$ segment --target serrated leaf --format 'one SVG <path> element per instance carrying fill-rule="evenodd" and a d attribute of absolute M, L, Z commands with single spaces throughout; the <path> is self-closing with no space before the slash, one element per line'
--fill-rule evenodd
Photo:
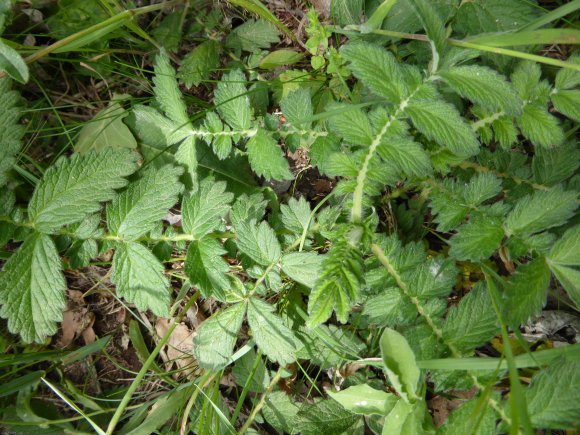
<path fill-rule="evenodd" d="M 559 90 L 572 89 L 580 85 L 580 71 L 574 70 L 567 68 L 561 68 L 556 75 L 555 82 L 555 87 Z M 580 64 L 580 53 L 574 53 L 568 58 L 568 62 L 575 64 Z"/>
<path fill-rule="evenodd" d="M 452 435 L 469 433 L 472 435 L 487 435 L 495 432 L 496 427 L 495 415 L 493 409 L 485 404 L 485 409 L 481 411 L 481 403 L 479 399 L 473 399 L 468 401 L 452 412 L 448 419 L 440 429 L 441 435 Z M 476 431 L 473 430 L 476 422 L 480 421 Z M 481 415 L 483 411 L 483 416 Z"/>
<path fill-rule="evenodd" d="M 396 138 L 388 138 L 380 144 L 377 150 L 382 159 L 397 166 L 398 169 L 407 176 L 412 176 L 414 175 L 422 177 L 432 173 L 431 162 L 428 155 L 419 143 L 410 140 L 394 137 Z"/>
<path fill-rule="evenodd" d="M 251 375 L 252 377 L 248 386 L 248 391 L 259 393 L 263 392 L 267 387 L 270 382 L 270 377 L 262 357 L 260 357 L 256 368 L 253 373 L 253 369 L 255 362 L 258 357 L 255 351 L 252 349 L 238 360 L 237 360 L 232 370 L 232 373 L 238 385 L 244 387 Z"/>
<path fill-rule="evenodd" d="M 409 92 L 406 84 L 404 80 L 400 65 L 395 59 L 393 55 L 381 47 L 367 43 L 360 43 L 356 42 L 343 46 L 340 51 L 345 60 L 350 61 L 349 67 L 360 81 L 378 96 L 386 98 L 389 102 L 399 102 L 406 98 Z"/>
<path fill-rule="evenodd" d="M 217 240 L 205 237 L 190 243 L 187 253 L 185 264 L 185 270 L 192 285 L 198 287 L 204 298 L 213 297 L 224 302 L 225 298 L 225 290 L 231 285 L 225 274 L 230 270 L 228 264 L 222 257 L 226 252 Z"/>
<path fill-rule="evenodd" d="M 474 132 L 471 128 L 459 114 L 453 105 L 442 101 L 421 101 L 410 103 L 406 110 L 414 124 L 416 128 L 428 138 L 447 148 L 455 154 L 459 156 L 467 157 L 476 154 L 479 150 L 479 145 Z"/>
<path fill-rule="evenodd" d="M 169 305 L 170 301 L 169 282 L 164 273 L 164 267 L 148 249 L 137 242 L 118 243 L 113 259 L 111 274 L 111 281 L 117 285 L 117 295 L 134 304 L 142 311 L 150 310 L 157 315 L 163 317 L 169 317 Z"/>
<path fill-rule="evenodd" d="M 577 307 L 580 307 L 580 269 L 570 267 L 551 264 L 550 268 L 558 280 L 562 285 L 572 300 L 573 300 Z"/>
<path fill-rule="evenodd" d="M 580 90 L 561 90 L 556 93 L 551 95 L 551 100 L 556 110 L 561 113 L 573 120 L 580 122 Z"/>
<path fill-rule="evenodd" d="M 276 50 L 269 53 L 260 61 L 259 67 L 263 69 L 274 69 L 278 67 L 292 65 L 300 61 L 304 56 L 304 54 L 290 49 L 279 49 L 281 50 Z"/>
<path fill-rule="evenodd" d="M 279 33 L 275 26 L 264 20 L 259 19 L 257 20 L 249 19 L 241 25 L 232 30 L 227 37 L 225 42 L 226 46 L 235 49 L 239 49 L 250 52 L 257 52 L 263 49 L 268 49 L 271 45 L 279 42 Z"/>
<path fill-rule="evenodd" d="M 439 59 L 442 58 L 446 50 L 446 33 L 444 23 L 435 8 L 430 3 L 425 0 L 411 0 L 411 3 L 423 27 L 426 31 L 430 44 L 432 47 L 434 68 L 439 63 Z"/>
<path fill-rule="evenodd" d="M 528 104 L 524 106 L 523 113 L 517 119 L 518 125 L 523 135 L 532 142 L 535 146 L 548 148 L 560 145 L 564 139 L 564 134 L 557 119 L 553 116 L 549 114 L 545 108 L 535 104 Z"/>
<path fill-rule="evenodd" d="M 0 148 L 0 186 L 4 186 L 8 180 L 8 176 L 16 160 L 15 158 L 22 146 L 22 138 L 25 132 L 24 126 L 18 123 L 21 113 L 19 106 L 20 96 L 16 91 L 12 90 L 12 80 L 6 77 L 0 79 L 0 142 L 2 145 Z"/>
<path fill-rule="evenodd" d="M 449 242 L 450 248 L 450 255 L 457 259 L 464 260 L 476 261 L 490 257 L 499 247 L 504 236 L 504 230 L 499 219 L 482 214 L 474 214 L 468 222 L 459 228 L 457 234 L 452 237 Z"/>
<path fill-rule="evenodd" d="M 567 179 L 573 175 L 580 165 L 580 151 L 576 145 L 572 143 L 568 143 L 554 149 L 536 148 L 532 163 L 532 167 L 534 179 L 537 183 L 550 186 L 561 182 Z"/>
<path fill-rule="evenodd" d="M 92 120 L 85 123 L 81 129 L 76 143 L 74 148 L 76 152 L 83 154 L 93 149 L 99 152 L 108 147 L 113 148 L 126 148 L 133 149 L 137 147 L 137 142 L 128 127 L 124 124 L 123 119 L 127 116 L 127 112 L 123 108 L 120 103 L 122 96 L 117 96 L 106 108 L 98 112 Z"/>
<path fill-rule="evenodd" d="M 311 119 L 313 115 L 312 101 L 310 93 L 308 89 L 302 87 L 290 92 L 281 100 L 280 105 L 287 122 L 292 126 L 306 129 L 310 127 L 312 123 Z"/>
<path fill-rule="evenodd" d="M 512 327 L 518 327 L 526 322 L 540 312 L 545 303 L 551 275 L 547 264 L 545 258 L 540 257 L 528 263 L 520 266 L 510 280 L 506 295 L 507 296 L 505 318 Z"/>
<path fill-rule="evenodd" d="M 506 218 L 504 226 L 508 235 L 515 234 L 531 234 L 539 232 L 549 228 L 561 225 L 567 221 L 574 213 L 577 207 L 577 193 L 573 191 L 564 191 L 561 186 L 557 186 L 547 191 L 537 191 L 520 199 Z"/>
<path fill-rule="evenodd" d="M 44 233 L 51 233 L 63 226 L 78 222 L 86 216 L 99 210 L 101 202 L 112 200 L 115 194 L 114 190 L 125 186 L 127 182 L 124 177 L 129 175 L 137 168 L 135 163 L 137 155 L 126 150 L 117 150 L 107 149 L 101 153 L 91 152 L 83 156 L 76 154 L 69 158 L 62 157 L 46 171 L 43 178 L 35 190 L 28 207 L 29 218 L 37 230 Z"/>
<path fill-rule="evenodd" d="M 577 361 L 570 361 L 562 359 L 554 363 L 534 376 L 531 384 L 525 393 L 531 422 L 534 427 L 550 429 L 576 429 L 580 420 L 580 410 L 577 405 L 580 400 L 580 365 Z"/>
<path fill-rule="evenodd" d="M 271 264 L 279 261 L 281 254 L 281 250 L 279 242 L 274 232 L 267 222 L 263 221 L 258 225 L 253 219 L 248 222 L 241 222 L 236 227 L 236 243 L 241 252 L 245 254 L 258 264 L 264 266 L 268 266 Z"/>
<path fill-rule="evenodd" d="M 234 130 L 249 130 L 251 123 L 251 106 L 249 101 L 245 84 L 246 79 L 243 73 L 237 69 L 225 74 L 219 82 L 214 93 L 214 103 L 219 114 Z"/>
<path fill-rule="evenodd" d="M 155 99 L 167 117 L 176 123 L 180 126 L 190 125 L 190 121 L 187 113 L 187 109 L 183 100 L 182 95 L 179 89 L 174 70 L 166 53 L 163 51 L 155 57 L 154 69 L 155 75 L 153 79 Z"/>
<path fill-rule="evenodd" d="M 248 304 L 248 310 L 247 314 L 248 322 L 254 340 L 259 348 L 269 359 L 278 363 L 283 366 L 290 364 L 296 359 L 296 350 L 297 340 L 294 334 L 282 321 L 274 312 L 273 306 L 256 298 L 251 298 Z"/>
<path fill-rule="evenodd" d="M 331 399 L 325 400 L 319 399 L 315 403 L 301 407 L 299 411 L 296 415 L 294 430 L 303 435 L 318 435 L 322 433 L 350 433 L 349 429 L 359 421 L 360 417 L 348 411 L 337 402 Z"/>
<path fill-rule="evenodd" d="M 289 230 L 295 234 L 300 235 L 311 225 L 310 217 L 311 211 L 309 203 L 302 197 L 298 198 L 300 199 L 290 198 L 287 204 L 283 204 L 280 206 L 282 225 L 283 223 L 284 228 Z"/>
<path fill-rule="evenodd" d="M 56 322 L 62 320 L 62 311 L 66 308 L 65 296 L 66 282 L 61 270 L 61 261 L 54 243 L 50 237 L 33 231 L 27 238 L 22 245 L 6 262 L 0 274 L 0 317 L 8 319 L 8 330 L 15 334 L 19 334 L 25 343 L 37 342 L 42 344 L 46 338 L 57 332 Z"/>
<path fill-rule="evenodd" d="M 535 5 L 531 4 L 525 0 L 515 0 L 508 2 L 501 0 L 474 0 L 461 4 L 454 21 L 454 26 L 458 32 L 473 35 L 484 33 L 504 32 L 517 29 L 537 18 L 539 12 Z"/>
<path fill-rule="evenodd" d="M 462 195 L 468 205 L 472 207 L 476 207 L 485 201 L 493 198 L 499 194 L 502 190 L 502 181 L 492 173 L 481 173 L 472 177 L 469 182 L 462 190 Z"/>
<path fill-rule="evenodd" d="M 328 391 L 328 395 L 342 405 L 346 409 L 352 413 L 366 415 L 386 415 L 399 399 L 393 394 L 373 388 L 366 384 L 362 384 L 349 387 L 338 392 Z"/>
<path fill-rule="evenodd" d="M 234 195 L 226 190 L 226 182 L 217 182 L 212 178 L 205 178 L 199 185 L 196 191 L 182 201 L 182 215 L 183 228 L 186 233 L 192 235 L 197 239 L 201 239 L 206 235 L 214 231 L 222 225 L 222 220 L 230 209 Z"/>
<path fill-rule="evenodd" d="M 484 108 L 491 111 L 503 111 L 510 115 L 518 115 L 522 110 L 523 103 L 514 89 L 508 81 L 504 77 L 493 70 L 484 66 L 471 65 L 467 66 L 456 66 L 438 73 L 453 90 L 463 97 L 481 105 Z"/>
<path fill-rule="evenodd" d="M 168 211 L 176 202 L 183 187 L 178 179 L 182 172 L 181 168 L 167 165 L 159 169 L 151 167 L 144 171 L 141 177 L 132 183 L 107 206 L 107 224 L 112 234 L 116 235 L 126 240 L 135 240 L 153 229 L 157 222 L 166 215 Z"/>
<path fill-rule="evenodd" d="M 257 174 L 269 180 L 289 180 L 294 179 L 290 171 L 288 161 L 285 159 L 281 149 L 269 133 L 263 130 L 259 130 L 256 135 L 251 138 L 246 145 L 250 165 Z"/>
<path fill-rule="evenodd" d="M 420 370 L 417 366 L 415 356 L 405 337 L 398 332 L 386 327 L 381 336 L 380 341 L 381 356 L 383 360 L 385 369 L 388 375 L 390 381 L 395 389 L 406 402 L 413 402 L 418 398 L 417 395 L 418 382 L 420 377 Z"/>
<path fill-rule="evenodd" d="M 194 354 L 201 367 L 210 370 L 220 370 L 227 366 L 233 353 L 239 330 L 245 317 L 246 307 L 246 303 L 238 303 L 214 315 L 202 323 L 198 330 L 196 335 L 193 340 L 194 346 Z"/>
<path fill-rule="evenodd" d="M 346 25 L 353 24 L 357 25 L 360 23 L 360 19 L 363 12 L 364 4 L 364 0 L 335 0 L 330 3 L 330 7 L 331 15 L 337 24 L 345 26 Z"/>
<path fill-rule="evenodd" d="M 170 145 L 178 143 L 191 136 L 191 129 L 185 127 L 175 122 L 164 116 L 156 110 L 154 108 L 140 105 L 136 105 L 133 109 L 130 117 L 128 118 L 134 125 L 137 135 L 143 143 L 159 149 L 156 154 L 159 154 L 161 150 Z"/>
<path fill-rule="evenodd" d="M 298 252 L 296 253 L 289 253 L 284 255 L 281 260 L 281 267 L 284 273 L 294 280 L 311 288 L 313 287 L 320 274 L 322 263 L 325 257 L 314 252 Z"/>
<path fill-rule="evenodd" d="M 485 285 L 479 283 L 464 297 L 463 297 L 458 305 L 450 309 L 443 327 L 443 335 L 446 342 L 455 345 L 461 352 L 468 352 L 492 338 L 498 331 L 496 315 L 488 292 Z"/>
<path fill-rule="evenodd" d="M 282 391 L 274 391 L 267 395 L 265 405 L 262 412 L 267 422 L 280 432 L 294 433 L 293 429 L 296 419 L 296 415 L 299 411 L 299 407 L 289 395 Z"/>
<path fill-rule="evenodd" d="M 580 266 L 580 225 L 576 225 L 575 227 L 569 228 L 554 245 L 548 255 L 549 263 L 568 266 Z"/>
<path fill-rule="evenodd" d="M 361 109 L 345 104 L 336 103 L 327 107 L 327 111 L 333 114 L 329 119 L 330 127 L 333 132 L 344 139 L 347 142 L 354 145 L 370 145 L 373 141 L 374 137 L 372 128 L 367 115 Z"/>
<path fill-rule="evenodd" d="M 178 71 L 178 78 L 184 83 L 187 88 L 198 85 L 203 82 L 209 80 L 211 73 L 219 68 L 219 57 L 221 50 L 220 44 L 214 40 L 207 40 L 197 46 L 184 57 Z"/>

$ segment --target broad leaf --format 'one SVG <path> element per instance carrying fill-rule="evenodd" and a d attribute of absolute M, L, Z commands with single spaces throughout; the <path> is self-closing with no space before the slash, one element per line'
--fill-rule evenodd
<path fill-rule="evenodd" d="M 155 63 L 154 67 L 155 75 L 153 79 L 155 99 L 167 117 L 177 124 L 180 127 L 185 126 L 190 124 L 189 118 L 187 114 L 187 109 L 183 100 L 181 91 L 179 89 L 175 75 L 175 71 L 171 65 L 168 57 L 163 50 L 155 59 Z"/>
<path fill-rule="evenodd" d="M 313 112 L 311 97 L 308 89 L 302 87 L 289 93 L 281 100 L 280 105 L 287 122 L 292 126 L 306 129 L 310 127 L 312 123 L 311 119 Z"/>
<path fill-rule="evenodd" d="M 219 57 L 221 50 L 220 44 L 214 40 L 207 40 L 197 46 L 184 57 L 179 68 L 179 78 L 189 89 L 193 86 L 197 86 L 201 83 L 208 80 L 212 72 L 219 68 Z"/>
<path fill-rule="evenodd" d="M 290 171 L 288 162 L 284 157 L 282 150 L 272 136 L 263 130 L 259 130 L 256 135 L 251 138 L 246 145 L 250 165 L 256 174 L 270 180 L 289 180 L 294 178 Z"/>
<path fill-rule="evenodd" d="M 218 84 L 214 94 L 214 101 L 216 109 L 222 118 L 235 130 L 249 130 L 251 122 L 251 114 L 250 105 L 245 84 L 246 80 L 245 76 L 240 70 L 236 69 L 224 75 Z"/>
<path fill-rule="evenodd" d="M 580 150 L 574 143 L 569 143 L 553 149 L 536 148 L 532 163 L 532 168 L 535 181 L 540 184 L 551 186 L 561 182 L 567 179 L 574 174 L 576 170 L 580 165 Z"/>
<path fill-rule="evenodd" d="M 111 274 L 111 281 L 117 285 L 117 295 L 123 298 L 128 302 L 134 303 L 140 311 L 150 310 L 157 315 L 163 317 L 169 317 L 169 305 L 170 301 L 169 282 L 164 273 L 164 267 L 148 249 L 137 242 L 118 243 L 113 259 Z"/>
<path fill-rule="evenodd" d="M 222 220 L 230 208 L 230 204 L 233 199 L 233 194 L 226 191 L 226 182 L 217 182 L 212 178 L 206 178 L 198 185 L 197 190 L 188 197 L 184 198 L 182 205 L 183 221 L 183 228 L 186 233 L 193 235 L 196 239 L 200 239 L 218 228 L 222 226 Z"/>
<path fill-rule="evenodd" d="M 295 234 L 301 236 L 303 233 L 312 223 L 310 219 L 311 211 L 309 203 L 302 196 L 298 200 L 294 198 L 290 198 L 287 204 L 282 204 L 280 207 L 281 215 L 281 219 L 285 229 L 289 230 Z"/>
<path fill-rule="evenodd" d="M 246 22 L 232 30 L 225 40 L 226 46 L 231 48 L 244 50 L 250 52 L 258 52 L 263 49 L 268 49 L 271 44 L 275 44 L 279 42 L 279 33 L 275 26 L 264 20 L 259 19 L 257 20 L 249 19 Z"/>
<path fill-rule="evenodd" d="M 201 367 L 210 370 L 220 370 L 229 364 L 230 359 L 234 352 L 234 347 L 238 336 L 239 330 L 245 317 L 246 307 L 246 303 L 238 303 L 214 315 L 202 323 L 198 330 L 196 335 L 193 340 L 194 344 L 194 354 Z"/>
<path fill-rule="evenodd" d="M 206 237 L 190 243 L 187 253 L 185 264 L 185 270 L 192 285 L 197 286 L 205 298 L 212 297 L 225 302 L 225 290 L 231 285 L 225 274 L 229 271 L 229 267 L 227 263 L 222 257 L 226 252 L 222 247 L 218 241 L 212 238 Z"/>
<path fill-rule="evenodd" d="M 25 343 L 35 342 L 43 343 L 48 336 L 54 335 L 57 331 L 56 322 L 62 320 L 62 311 L 66 308 L 65 296 L 66 282 L 61 270 L 61 261 L 54 243 L 50 237 L 34 232 L 27 237 L 22 245 L 5 263 L 0 276 L 0 316 L 8 319 L 8 328 L 12 333 L 20 335 Z"/>
<path fill-rule="evenodd" d="M 296 415 L 300 408 L 295 402 L 293 398 L 282 391 L 274 391 L 267 395 L 265 405 L 262 411 L 262 413 L 267 422 L 280 432 L 294 433 L 293 429 L 296 423 Z"/>
<path fill-rule="evenodd" d="M 295 354 L 296 350 L 297 340 L 293 333 L 274 312 L 274 307 L 256 298 L 251 298 L 248 304 L 248 310 L 247 314 L 249 326 L 251 330 L 253 338 L 259 348 L 269 359 L 278 363 L 283 366 L 292 363 L 296 358 Z"/>
<path fill-rule="evenodd" d="M 559 124 L 558 119 L 553 116 L 542 106 L 535 104 L 528 104 L 524 106 L 522 115 L 517 118 L 517 122 L 522 134 L 536 146 L 540 147 L 549 148 L 560 145 L 564 139 L 564 134 L 562 129 Z"/>
<path fill-rule="evenodd" d="M 499 247 L 504 236 L 504 230 L 501 225 L 501 221 L 497 218 L 488 216 L 482 213 L 478 215 L 474 213 L 469 221 L 458 229 L 457 234 L 452 237 L 449 242 L 450 248 L 450 255 L 458 259 L 476 261 L 490 257 Z"/>
<path fill-rule="evenodd" d="M 440 58 L 442 58 L 447 47 L 446 40 L 446 32 L 444 24 L 436 9 L 426 0 L 411 0 L 411 3 L 425 30 L 429 39 L 429 43 L 432 47 L 433 57 L 433 68 L 436 69 Z"/>
<path fill-rule="evenodd" d="M 343 390 L 336 392 L 328 391 L 329 396 L 341 404 L 346 409 L 352 413 L 366 415 L 384 415 L 389 412 L 399 399 L 393 394 L 373 388 L 366 384 L 362 384 L 349 387 Z"/>
<path fill-rule="evenodd" d="M 351 433 L 350 429 L 359 421 L 360 417 L 348 411 L 337 402 L 331 399 L 325 400 L 320 399 L 308 406 L 303 406 L 296 415 L 294 430 L 303 435 L 317 435 L 323 433 Z"/>
<path fill-rule="evenodd" d="M 473 435 L 486 435 L 495 432 L 496 426 L 494 410 L 489 406 L 484 403 L 485 409 L 481 411 L 481 403 L 480 399 L 472 399 L 463 404 L 452 412 L 448 419 L 440 429 L 442 435 L 452 435 L 469 433 Z M 474 429 L 477 422 L 479 422 L 476 432 Z"/>
<path fill-rule="evenodd" d="M 112 233 L 126 240 L 135 240 L 153 229 L 157 223 L 166 215 L 168 211 L 176 202 L 183 187 L 178 179 L 182 172 L 181 168 L 167 165 L 159 169 L 151 167 L 144 171 L 141 177 L 129 185 L 126 190 L 116 197 L 107 208 L 107 224 Z"/>
<path fill-rule="evenodd" d="M 18 52 L 1 40 L 0 41 L 0 72 L 5 72 L 13 79 L 20 83 L 25 84 L 29 78 L 29 70 L 27 65 Z"/>
<path fill-rule="evenodd" d="M 264 221 L 259 224 L 253 221 L 240 223 L 236 227 L 236 241 L 239 249 L 254 261 L 263 266 L 267 266 L 278 261 L 281 255 L 281 250 L 280 245 L 272 228 Z"/>
<path fill-rule="evenodd" d="M 69 158 L 62 157 L 46 171 L 43 178 L 35 190 L 28 207 L 29 218 L 37 230 L 46 233 L 51 233 L 63 226 L 80 221 L 86 216 L 99 210 L 101 202 L 112 200 L 115 195 L 115 190 L 128 184 L 124 177 L 131 174 L 136 168 L 135 162 L 137 155 L 126 150 L 116 150 L 108 149 L 100 153 L 92 152 L 83 156 L 76 154 Z"/>
<path fill-rule="evenodd" d="M 295 253 L 289 253 L 284 255 L 281 260 L 281 268 L 284 273 L 294 280 L 311 288 L 313 287 L 321 272 L 324 256 L 316 254 L 315 252 L 297 252 Z"/>
<path fill-rule="evenodd" d="M 580 90 L 561 90 L 556 93 L 551 95 L 551 99 L 555 109 L 559 112 L 576 121 L 576 122 L 580 122 Z"/>
<path fill-rule="evenodd" d="M 413 402 L 418 398 L 417 395 L 418 382 L 420 377 L 420 370 L 417 366 L 415 356 L 405 337 L 398 332 L 389 328 L 385 328 L 381 337 L 380 342 L 381 355 L 383 360 L 385 369 L 388 375 L 390 381 L 395 389 L 406 402 Z"/>
<path fill-rule="evenodd" d="M 270 382 L 270 377 L 262 357 L 258 357 L 255 351 L 252 349 L 238 360 L 237 360 L 232 370 L 232 373 L 238 385 L 244 387 L 249 380 L 248 390 L 252 392 L 259 393 L 263 392 L 267 387 Z M 260 359 L 254 371 L 254 365 L 256 362 L 256 358 Z"/>

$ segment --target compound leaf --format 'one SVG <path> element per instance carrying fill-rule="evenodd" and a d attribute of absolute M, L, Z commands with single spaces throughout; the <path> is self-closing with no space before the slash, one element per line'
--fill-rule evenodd
<path fill-rule="evenodd" d="M 61 261 L 54 243 L 49 236 L 34 232 L 25 239 L 21 246 L 6 262 L 0 275 L 0 316 L 8 319 L 8 328 L 12 333 L 20 335 L 25 343 L 35 342 L 42 343 L 49 336 L 54 335 L 57 331 L 56 322 L 62 320 L 62 311 L 66 308 L 65 296 L 66 282 L 61 270 Z"/>
<path fill-rule="evenodd" d="M 231 285 L 225 274 L 229 271 L 229 267 L 226 261 L 222 257 L 226 252 L 217 240 L 205 237 L 192 242 L 189 246 L 185 263 L 185 270 L 189 278 L 192 285 L 198 287 L 204 297 L 214 297 L 219 300 L 225 301 L 225 295 L 224 291 Z"/>
<path fill-rule="evenodd" d="M 476 261 L 490 257 L 500 245 L 504 235 L 504 230 L 499 219 L 482 214 L 473 214 L 469 222 L 459 228 L 457 234 L 452 237 L 449 242 L 451 248 L 450 255 L 458 259 Z"/>
<path fill-rule="evenodd" d="M 245 254 L 257 263 L 263 266 L 267 266 L 278 261 L 281 255 L 281 250 L 279 242 L 274 232 L 267 222 L 263 221 L 258 225 L 253 219 L 252 221 L 239 223 L 236 228 L 237 245 L 241 252 Z"/>
<path fill-rule="evenodd" d="M 42 180 L 36 188 L 28 207 L 29 218 L 37 230 L 44 233 L 51 233 L 63 226 L 80 221 L 87 215 L 99 210 L 101 202 L 111 200 L 115 194 L 114 190 L 125 186 L 127 182 L 124 177 L 130 175 L 136 168 L 136 161 L 137 155 L 126 150 L 119 150 L 107 149 L 100 153 L 91 152 L 83 156 L 76 154 L 68 158 L 61 157 L 57 162 L 46 171 Z"/>
<path fill-rule="evenodd" d="M 154 92 L 157 102 L 167 117 L 176 123 L 180 126 L 185 126 L 191 124 L 187 113 L 187 109 L 183 100 L 181 91 L 179 89 L 174 70 L 167 55 L 163 51 L 156 56 L 154 68 L 155 75 L 153 79 L 154 87 Z"/>
<path fill-rule="evenodd" d="M 196 86 L 210 78 L 210 74 L 219 67 L 219 57 L 221 50 L 220 44 L 214 40 L 207 40 L 196 47 L 184 57 L 180 66 L 178 75 L 180 80 L 189 88 Z"/>
<path fill-rule="evenodd" d="M 279 33 L 274 25 L 264 20 L 259 19 L 257 20 L 249 19 L 246 22 L 232 30 L 225 41 L 226 46 L 235 49 L 240 49 L 249 52 L 258 52 L 263 49 L 268 49 L 271 44 L 275 44 L 279 42 Z"/>
<path fill-rule="evenodd" d="M 545 107 L 535 104 L 528 104 L 524 106 L 523 113 L 517 118 L 517 122 L 522 134 L 534 144 L 539 147 L 549 148 L 560 145 L 564 139 L 564 133 L 558 122 L 557 118 L 548 113 Z"/>
<path fill-rule="evenodd" d="M 218 84 L 214 93 L 214 103 L 219 114 L 234 130 L 246 130 L 250 128 L 251 120 L 251 107 L 245 84 L 246 79 L 243 73 L 238 69 L 236 69 L 224 75 Z"/>
<path fill-rule="evenodd" d="M 281 260 L 281 267 L 285 274 L 294 280 L 311 288 L 313 287 L 320 274 L 322 263 L 325 257 L 314 252 L 297 252 L 285 254 Z"/>

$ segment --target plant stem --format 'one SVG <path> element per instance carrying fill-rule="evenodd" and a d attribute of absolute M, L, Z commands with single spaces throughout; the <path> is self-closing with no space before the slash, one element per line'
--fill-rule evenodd
<path fill-rule="evenodd" d="M 111 419 L 107 428 L 106 435 L 112 435 L 116 426 L 121 418 L 133 395 L 136 391 L 149 368 L 159 353 L 166 344 L 177 326 L 185 316 L 190 308 L 194 305 L 200 294 L 197 291 L 187 302 L 181 312 L 176 318 L 173 323 L 169 328 L 167 332 L 158 343 L 145 362 L 123 397 L 115 413 Z"/>
<path fill-rule="evenodd" d="M 284 368 L 280 367 L 275 375 L 266 389 L 262 394 L 259 401 L 251 412 L 246 421 L 238 433 L 239 435 L 243 435 L 249 428 L 255 419 L 257 415 L 264 406 L 267 397 L 275 385 L 278 383 L 282 376 L 283 369 Z"/>

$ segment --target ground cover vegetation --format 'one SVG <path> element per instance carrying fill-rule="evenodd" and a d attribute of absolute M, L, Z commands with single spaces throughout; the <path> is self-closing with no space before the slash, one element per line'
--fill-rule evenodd
<path fill-rule="evenodd" d="M 426 434 L 564 433 L 580 424 L 580 321 L 580 226 L 578 217 L 580 92 L 579 1 L 486 0 L 170 1 L 149 4 L 108 0 L 0 1 L 0 351 L 0 425 L 9 433 L 175 433 Z"/>

